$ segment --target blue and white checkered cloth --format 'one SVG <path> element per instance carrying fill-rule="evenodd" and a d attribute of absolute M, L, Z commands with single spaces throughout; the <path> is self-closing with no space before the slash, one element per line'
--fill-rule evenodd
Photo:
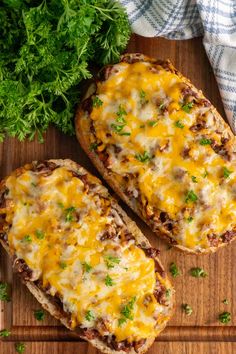
<path fill-rule="evenodd" d="M 203 43 L 207 54 L 215 73 L 228 121 L 236 134 L 236 0 L 131 0 L 120 0 L 121 4 L 126 7 L 133 31 L 136 33 L 146 37 L 152 37 L 161 36 L 170 39 L 187 39 L 203 35 Z"/>

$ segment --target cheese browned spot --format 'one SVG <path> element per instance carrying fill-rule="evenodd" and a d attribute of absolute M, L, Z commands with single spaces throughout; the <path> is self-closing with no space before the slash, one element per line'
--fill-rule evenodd
<path fill-rule="evenodd" d="M 92 124 L 90 143 L 97 143 L 95 152 L 101 158 L 106 160 L 106 167 L 109 171 L 109 175 L 119 182 L 122 192 L 129 195 L 131 201 L 146 220 L 152 218 L 155 230 L 160 229 L 160 219 L 170 220 L 167 233 L 178 244 L 190 250 L 203 252 L 209 248 L 225 241 L 225 231 L 234 236 L 236 211 L 236 188 L 235 153 L 232 144 L 233 137 L 229 130 L 219 118 L 210 104 L 203 95 L 172 69 L 169 70 L 152 62 L 145 61 L 130 63 L 124 62 L 114 65 L 106 80 L 97 82 L 96 96 L 104 103 L 99 107 L 94 107 L 89 114 Z M 80 122 L 86 132 L 91 128 L 86 111 Z M 122 120 L 119 113 L 122 108 Z"/>
<path fill-rule="evenodd" d="M 127 229 L 122 219 L 114 208 L 110 197 L 97 179 L 87 174 L 85 177 L 89 184 L 84 183 L 80 170 L 78 175 L 64 167 L 58 167 L 49 174 L 39 173 L 32 170 L 25 170 L 20 174 L 13 174 L 5 180 L 8 192 L 5 198 L 8 205 L 6 217 L 6 221 L 10 226 L 8 234 L 8 241 L 11 251 L 18 259 L 23 259 L 32 271 L 32 280 L 41 280 L 43 288 L 47 289 L 51 296 L 56 295 L 60 297 L 65 311 L 71 314 L 72 328 L 95 328 L 101 336 L 106 335 L 114 335 L 117 341 L 127 340 L 131 342 L 157 335 L 168 319 L 170 310 L 168 298 L 165 305 L 161 304 L 155 296 L 155 290 L 157 282 L 166 290 L 171 288 L 168 279 L 155 272 L 155 260 L 146 256 L 144 250 L 136 244 L 135 239 L 131 237 L 126 238 Z"/>

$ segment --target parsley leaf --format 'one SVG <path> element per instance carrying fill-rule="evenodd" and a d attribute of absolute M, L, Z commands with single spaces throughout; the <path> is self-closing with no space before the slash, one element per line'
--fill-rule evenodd
<path fill-rule="evenodd" d="M 186 220 L 189 224 L 190 223 L 194 220 L 193 217 L 189 216 Z"/>
<path fill-rule="evenodd" d="M 100 100 L 98 96 L 96 96 L 92 98 L 92 106 L 96 108 L 102 106 L 103 105 L 103 101 L 101 99 Z"/>
<path fill-rule="evenodd" d="M 9 331 L 10 330 L 4 329 L 0 331 L 0 337 L 6 337 L 10 336 L 11 332 Z"/>
<path fill-rule="evenodd" d="M 37 1 L 8 0 L 1 2 L 0 15 L 0 141 L 7 136 L 12 136 L 22 140 L 26 138 L 33 139 L 37 134 L 39 141 L 43 141 L 43 134 L 50 124 L 55 124 L 63 133 L 74 134 L 73 118 L 75 107 L 79 99 L 78 86 L 82 80 L 90 78 L 92 74 L 89 68 L 92 61 L 102 65 L 114 62 L 119 60 L 119 55 L 125 48 L 131 33 L 127 15 L 124 8 L 117 1 L 111 0 L 57 0 Z M 94 105 L 101 105 L 100 101 L 96 100 Z"/>
<path fill-rule="evenodd" d="M 95 317 L 91 310 L 88 310 L 86 313 L 85 318 L 87 321 L 91 321 L 91 320 L 95 319 Z"/>
<path fill-rule="evenodd" d="M 36 230 L 35 233 L 36 237 L 41 240 L 44 239 L 44 235 L 45 236 L 43 231 L 39 230 Z"/>
<path fill-rule="evenodd" d="M 182 304 L 182 308 L 186 315 L 189 316 L 191 315 L 193 311 L 190 305 L 186 304 Z"/>
<path fill-rule="evenodd" d="M 197 182 L 197 177 L 195 176 L 191 176 L 191 180 L 192 178 L 193 183 L 197 183 L 198 181 Z"/>
<path fill-rule="evenodd" d="M 118 320 L 118 326 L 121 327 L 125 322 L 126 324 L 127 319 L 123 317 L 119 319 Z"/>
<path fill-rule="evenodd" d="M 86 262 L 85 262 L 81 265 L 83 265 L 84 271 L 88 273 L 92 270 L 92 266 Z"/>
<path fill-rule="evenodd" d="M 231 314 L 228 312 L 224 312 L 220 314 L 219 317 L 219 321 L 224 324 L 226 324 L 230 322 L 231 320 Z"/>
<path fill-rule="evenodd" d="M 70 208 L 65 209 L 66 214 L 65 216 L 65 220 L 68 222 L 74 221 L 74 218 L 73 213 L 75 212 L 76 208 L 72 206 L 73 207 L 68 207 Z"/>
<path fill-rule="evenodd" d="M 223 174 L 224 178 L 229 178 L 230 174 L 234 172 L 229 170 L 225 167 L 223 167 Z"/>
<path fill-rule="evenodd" d="M 190 103 L 186 103 L 181 106 L 182 110 L 186 112 L 186 113 L 190 113 L 190 111 L 194 104 L 193 102 L 188 102 Z"/>
<path fill-rule="evenodd" d="M 179 120 L 175 122 L 175 126 L 181 129 L 185 128 L 184 127 L 184 123 L 183 125 L 180 120 Z"/>
<path fill-rule="evenodd" d="M 169 272 L 170 270 L 171 275 L 175 278 L 180 275 L 181 275 L 181 271 L 180 271 L 177 266 L 173 261 L 170 265 Z"/>
<path fill-rule="evenodd" d="M 30 243 L 32 242 L 32 239 L 30 235 L 25 235 L 23 239 L 22 240 L 23 242 Z"/>
<path fill-rule="evenodd" d="M 113 280 L 112 279 L 108 274 L 105 279 L 105 285 L 108 286 L 113 286 L 114 284 Z"/>
<path fill-rule="evenodd" d="M 126 319 L 133 320 L 133 316 L 132 312 L 134 308 L 134 304 L 136 300 L 136 296 L 135 296 L 133 297 L 132 297 L 130 301 L 125 305 L 121 311 L 121 313 L 124 317 Z"/>
<path fill-rule="evenodd" d="M 119 264 L 121 260 L 117 257 L 111 256 L 105 256 L 105 261 L 108 269 L 113 268 L 114 268 L 115 264 Z"/>
<path fill-rule="evenodd" d="M 158 124 L 158 121 L 154 120 L 153 121 L 149 121 L 148 124 L 149 126 L 154 127 Z"/>
<path fill-rule="evenodd" d="M 10 300 L 9 291 L 9 287 L 7 283 L 1 282 L 0 283 L 0 301 L 5 301 L 9 302 Z"/>
<path fill-rule="evenodd" d="M 196 202 L 198 199 L 197 195 L 191 190 L 189 192 L 188 190 L 185 200 L 186 203 L 191 202 Z"/>
<path fill-rule="evenodd" d="M 211 139 L 203 138 L 201 138 L 200 141 L 200 145 L 210 145 L 212 143 Z"/>
<path fill-rule="evenodd" d="M 94 142 L 95 143 L 91 143 L 89 149 L 91 151 L 96 151 L 98 146 L 98 143 Z"/>
<path fill-rule="evenodd" d="M 190 272 L 191 276 L 198 278 L 201 277 L 206 277 L 208 275 L 202 268 L 196 267 L 195 268 L 191 268 Z"/>
<path fill-rule="evenodd" d="M 65 262 L 59 262 L 59 267 L 64 270 L 65 268 L 66 270 L 67 264 Z"/>
<path fill-rule="evenodd" d="M 16 352 L 20 354 L 24 353 L 25 349 L 26 349 L 26 345 L 23 343 L 16 343 L 15 346 Z"/>
<path fill-rule="evenodd" d="M 151 158 L 150 154 L 146 151 L 145 150 L 143 154 L 136 154 L 135 157 L 138 161 L 145 163 L 151 160 Z"/>
<path fill-rule="evenodd" d="M 45 317 L 45 312 L 41 309 L 37 310 L 34 311 L 34 316 L 37 321 L 43 321 Z"/>
<path fill-rule="evenodd" d="M 144 90 L 140 90 L 139 94 L 140 98 L 140 102 L 142 106 L 143 105 L 147 103 L 148 103 L 148 101 L 146 97 L 146 92 Z"/>

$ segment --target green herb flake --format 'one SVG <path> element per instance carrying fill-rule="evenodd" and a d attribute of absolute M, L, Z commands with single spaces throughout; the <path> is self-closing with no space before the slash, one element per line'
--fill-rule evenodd
<path fill-rule="evenodd" d="M 203 146 L 206 145 L 211 145 L 212 142 L 211 139 L 203 138 L 201 138 L 199 142 L 201 146 L 202 144 Z"/>
<path fill-rule="evenodd" d="M 6 337 L 10 336 L 11 332 L 9 331 L 10 330 L 4 329 L 0 331 L 0 337 Z"/>
<path fill-rule="evenodd" d="M 103 105 L 103 101 L 97 96 L 96 96 L 92 98 L 92 106 L 95 108 L 101 107 Z"/>
<path fill-rule="evenodd" d="M 45 236 L 43 231 L 42 231 L 38 229 L 35 231 L 35 233 L 36 237 L 40 240 L 44 239 Z"/>
<path fill-rule="evenodd" d="M 29 235 L 25 235 L 23 239 L 21 240 L 26 243 L 31 243 L 32 241 L 32 237 Z"/>
<path fill-rule="evenodd" d="M 15 346 L 16 352 L 20 354 L 24 353 L 26 348 L 26 345 L 23 343 L 16 343 Z"/>
<path fill-rule="evenodd" d="M 197 183 L 198 181 L 197 182 L 197 177 L 195 176 L 191 176 L 191 180 L 192 178 L 193 183 Z"/>
<path fill-rule="evenodd" d="M 67 264 L 64 262 L 59 262 L 59 267 L 64 270 L 65 269 L 67 268 Z"/>
<path fill-rule="evenodd" d="M 228 299 L 224 299 L 222 302 L 224 303 L 222 304 L 228 305 L 229 303 Z"/>
<path fill-rule="evenodd" d="M 66 209 L 65 210 L 66 215 L 65 216 L 65 220 L 68 222 L 74 221 L 73 213 L 75 212 L 76 208 L 72 206 L 73 207 L 70 207 Z"/>
<path fill-rule="evenodd" d="M 198 267 L 193 267 L 195 268 L 191 268 L 190 271 L 191 276 L 196 277 L 194 278 L 206 277 L 208 275 L 202 268 Z"/>
<path fill-rule="evenodd" d="M 119 319 L 118 320 L 118 326 L 121 327 L 122 327 L 123 324 L 127 322 L 127 319 L 123 317 Z"/>
<path fill-rule="evenodd" d="M 147 103 L 148 103 L 148 101 L 146 97 L 146 92 L 144 90 L 140 90 L 139 94 L 140 100 L 141 105 L 143 105 Z"/>
<path fill-rule="evenodd" d="M 64 209 L 64 204 L 60 202 L 57 203 L 57 204 L 59 208 Z"/>
<path fill-rule="evenodd" d="M 171 295 L 171 291 L 172 293 L 171 289 L 166 289 L 166 298 L 169 299 Z"/>
<path fill-rule="evenodd" d="M 107 266 L 108 269 L 114 268 L 115 265 L 120 263 L 121 260 L 117 257 L 111 256 L 105 256 L 105 262 Z"/>
<path fill-rule="evenodd" d="M 170 265 L 169 272 L 170 270 L 171 275 L 175 278 L 180 275 L 181 275 L 181 272 L 177 266 L 176 263 L 172 262 Z"/>
<path fill-rule="evenodd" d="M 125 318 L 131 320 L 133 320 L 133 316 L 132 312 L 134 308 L 134 304 L 136 300 L 136 296 L 132 297 L 130 301 L 125 305 L 121 311 L 121 313 L 124 317 Z"/>
<path fill-rule="evenodd" d="M 175 126 L 181 129 L 185 128 L 184 127 L 184 123 L 183 125 L 180 120 L 179 120 L 175 122 Z"/>
<path fill-rule="evenodd" d="M 129 132 L 122 132 L 118 134 L 121 136 L 129 136 L 132 134 Z"/>
<path fill-rule="evenodd" d="M 228 312 L 224 312 L 220 314 L 219 317 L 219 321 L 224 324 L 228 324 L 231 320 L 231 314 Z"/>
<path fill-rule="evenodd" d="M 91 143 L 89 149 L 91 151 L 96 151 L 98 146 L 98 143 L 94 142 L 95 143 Z"/>
<path fill-rule="evenodd" d="M 37 187 L 37 184 L 33 182 L 31 182 L 31 184 L 33 187 Z"/>
<path fill-rule="evenodd" d="M 158 122 L 157 120 L 152 120 L 154 121 L 149 121 L 148 124 L 149 126 L 153 127 L 157 126 Z"/>
<path fill-rule="evenodd" d="M 209 174 L 207 170 L 205 170 L 203 176 L 203 178 L 206 178 Z"/>
<path fill-rule="evenodd" d="M 117 116 L 116 121 L 120 123 L 126 124 L 127 123 L 124 117 L 125 115 L 126 117 L 127 113 L 123 106 L 121 105 L 119 105 L 119 108 L 116 114 Z"/>
<path fill-rule="evenodd" d="M 95 319 L 95 317 L 91 310 L 88 310 L 85 315 L 85 319 L 90 322 L 91 321 Z"/>
<path fill-rule="evenodd" d="M 229 178 L 230 174 L 234 172 L 229 170 L 225 167 L 223 167 L 223 174 L 224 178 Z"/>
<path fill-rule="evenodd" d="M 194 220 L 192 216 L 190 216 L 185 220 L 189 223 L 190 223 Z"/>
<path fill-rule="evenodd" d="M 108 286 L 113 286 L 114 284 L 113 280 L 112 279 L 108 274 L 105 279 L 105 285 Z"/>
<path fill-rule="evenodd" d="M 41 309 L 37 310 L 34 311 L 34 316 L 37 321 L 43 321 L 45 317 L 45 312 Z"/>
<path fill-rule="evenodd" d="M 182 110 L 186 112 L 186 113 L 190 113 L 190 111 L 194 104 L 193 102 L 188 102 L 190 103 L 186 103 L 181 106 Z"/>
<path fill-rule="evenodd" d="M 190 305 L 186 304 L 182 304 L 182 308 L 186 315 L 189 316 L 191 315 L 193 311 Z"/>
<path fill-rule="evenodd" d="M 158 106 L 159 110 L 163 110 L 165 108 L 165 104 L 163 103 L 162 103 Z"/>
<path fill-rule="evenodd" d="M 4 301 L 9 302 L 10 300 L 9 291 L 9 287 L 7 283 L 5 282 L 0 282 L 0 301 Z"/>
<path fill-rule="evenodd" d="M 185 202 L 187 203 L 192 202 L 196 202 L 198 199 L 197 195 L 195 194 L 193 190 L 189 190 L 191 191 L 188 191 L 186 196 L 185 198 Z"/>
<path fill-rule="evenodd" d="M 150 154 L 146 151 L 145 150 L 143 154 L 136 154 L 135 157 L 137 160 L 143 163 L 146 163 L 150 161 L 151 159 L 151 158 Z"/>
<path fill-rule="evenodd" d="M 92 268 L 92 266 L 86 262 L 82 263 L 82 265 L 84 269 L 84 271 L 88 273 L 91 272 Z"/>

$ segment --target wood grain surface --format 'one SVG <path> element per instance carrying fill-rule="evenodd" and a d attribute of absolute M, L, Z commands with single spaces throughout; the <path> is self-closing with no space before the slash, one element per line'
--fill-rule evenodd
<path fill-rule="evenodd" d="M 154 235 L 128 208 L 124 206 L 129 215 L 134 219 L 153 245 L 161 250 L 161 259 L 167 270 L 170 263 L 174 261 L 182 271 L 182 275 L 173 280 L 176 291 L 176 309 L 173 317 L 165 331 L 161 334 L 148 354 L 236 354 L 236 317 L 235 300 L 236 286 L 234 261 L 236 257 L 236 244 L 232 244 L 215 254 L 200 256 L 187 255 L 174 249 L 168 249 L 167 244 L 157 239 Z M 48 315 L 42 323 L 36 321 L 33 315 L 34 310 L 41 307 L 16 277 L 12 275 L 11 265 L 4 251 L 0 248 L 0 280 L 10 282 L 12 291 L 12 301 L 8 303 L 0 303 L 0 329 L 5 328 L 11 329 L 12 335 L 0 343 L 0 354 L 10 354 L 15 353 L 14 342 L 26 342 L 26 354 L 94 354 L 98 352 L 89 345 L 80 341 L 76 335 L 63 328 L 59 323 Z M 154 57 L 171 59 L 175 66 L 199 88 L 204 92 L 224 117 L 223 108 L 215 79 L 202 45 L 201 38 L 185 41 L 170 41 L 162 39 L 148 39 L 133 35 L 128 50 L 132 52 L 141 52 Z M 98 175 L 94 168 L 84 154 L 75 138 L 64 135 L 52 127 L 45 136 L 45 143 L 41 144 L 36 141 L 21 143 L 14 139 L 6 139 L 4 143 L 0 144 L 0 178 L 6 176 L 14 169 L 28 162 L 35 160 L 54 158 L 70 158 L 81 164 L 94 174 Z M 189 275 L 190 268 L 197 266 L 202 267 L 208 273 L 208 277 L 199 279 L 194 278 Z M 219 313 L 229 311 L 232 315 L 232 321 L 227 325 L 221 324 L 218 320 Z M 182 303 L 188 303 L 193 309 L 192 316 L 186 316 L 181 309 Z M 222 303 L 225 297 L 229 302 L 228 306 Z"/>

